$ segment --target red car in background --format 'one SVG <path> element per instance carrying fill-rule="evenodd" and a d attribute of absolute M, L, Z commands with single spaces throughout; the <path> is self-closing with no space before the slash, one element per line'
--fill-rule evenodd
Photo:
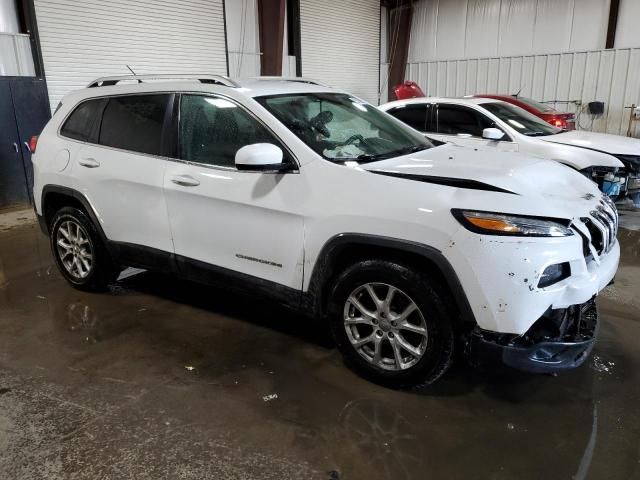
<path fill-rule="evenodd" d="M 489 98 L 503 101 L 517 106 L 541 118 L 552 125 L 567 130 L 575 130 L 575 115 L 572 113 L 560 112 L 545 104 L 525 97 L 518 97 L 511 95 L 485 94 L 475 95 L 473 97 L 484 98 Z"/>

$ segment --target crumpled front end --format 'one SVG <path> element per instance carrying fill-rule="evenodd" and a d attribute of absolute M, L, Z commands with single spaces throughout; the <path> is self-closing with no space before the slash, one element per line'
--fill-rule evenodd
<path fill-rule="evenodd" d="M 593 347 L 598 332 L 598 318 L 595 299 L 599 292 L 612 282 L 618 267 L 620 248 L 617 240 L 618 216 L 614 204 L 605 196 L 594 200 L 584 214 L 571 222 L 572 235 L 559 238 L 535 238 L 474 235 L 460 230 L 453 249 L 458 246 L 455 269 L 465 271 L 460 278 L 473 310 L 477 324 L 469 339 L 469 349 L 473 360 L 478 364 L 493 359 L 515 368 L 533 372 L 552 372 L 579 366 L 585 361 Z"/>
<path fill-rule="evenodd" d="M 562 309 L 587 302 L 595 296 L 611 282 L 618 268 L 620 249 L 616 236 L 618 225 L 617 213 L 613 204 L 606 196 L 593 200 L 588 208 L 570 224 L 574 235 L 555 238 L 533 237 L 515 237 L 475 234 L 463 228 L 458 231 L 446 252 L 459 277 L 473 311 L 476 322 L 481 329 L 495 332 L 523 335 L 550 309 Z"/>
<path fill-rule="evenodd" d="M 630 199 L 636 207 L 640 207 L 640 155 L 614 155 L 624 164 L 624 168 L 621 173 L 625 181 L 622 191 L 625 197 Z"/>
<path fill-rule="evenodd" d="M 600 190 L 615 201 L 624 193 L 627 180 L 627 174 L 619 169 L 614 167 L 603 167 L 593 166 L 582 170 L 581 173 L 597 184 Z"/>
<path fill-rule="evenodd" d="M 542 317 L 534 323 L 524 335 L 502 334 L 477 328 L 471 333 L 469 352 L 472 363 L 485 366 L 498 363 L 520 370 L 535 373 L 553 373 L 578 367 L 584 363 L 594 347 L 599 327 L 598 311 L 594 298 L 583 304 L 570 306 L 564 309 L 548 309 Z"/>

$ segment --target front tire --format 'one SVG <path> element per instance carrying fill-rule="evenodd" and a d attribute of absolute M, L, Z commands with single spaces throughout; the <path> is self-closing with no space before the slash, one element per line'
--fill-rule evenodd
<path fill-rule="evenodd" d="M 426 274 L 411 269 L 399 263 L 383 260 L 365 260 L 348 267 L 338 278 L 330 295 L 328 312 L 336 344 L 350 367 L 363 376 L 377 383 L 394 388 L 400 388 L 430 384 L 442 376 L 452 363 L 454 348 L 454 335 L 450 315 L 444 301 L 431 284 Z"/>
<path fill-rule="evenodd" d="M 117 278 L 118 271 L 113 264 L 109 255 L 93 223 L 83 211 L 74 207 L 62 207 L 53 217 L 50 230 L 50 242 L 52 251 L 57 267 L 65 279 L 73 286 L 81 290 L 96 291 L 105 290 L 106 286 Z"/>

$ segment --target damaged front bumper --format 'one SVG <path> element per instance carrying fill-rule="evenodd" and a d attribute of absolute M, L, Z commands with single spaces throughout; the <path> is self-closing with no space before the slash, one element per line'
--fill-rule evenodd
<path fill-rule="evenodd" d="M 535 373 L 553 373 L 578 367 L 584 363 L 593 349 L 599 328 L 598 321 L 598 313 L 594 298 L 586 303 L 556 310 L 550 309 L 523 335 L 505 334 L 484 330 L 476 327 L 471 334 L 469 345 L 469 351 L 472 363 L 479 365 L 485 365 L 497 362 L 519 370 Z"/>

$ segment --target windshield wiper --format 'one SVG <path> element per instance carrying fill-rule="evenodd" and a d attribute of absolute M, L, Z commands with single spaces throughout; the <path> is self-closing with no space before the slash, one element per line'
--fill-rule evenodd
<path fill-rule="evenodd" d="M 366 163 L 404 155 L 424 150 L 431 147 L 428 145 L 414 145 L 409 147 L 405 147 L 397 150 L 375 155 L 369 154 L 363 154 L 359 155 L 355 158 L 358 162 L 362 163 Z"/>

